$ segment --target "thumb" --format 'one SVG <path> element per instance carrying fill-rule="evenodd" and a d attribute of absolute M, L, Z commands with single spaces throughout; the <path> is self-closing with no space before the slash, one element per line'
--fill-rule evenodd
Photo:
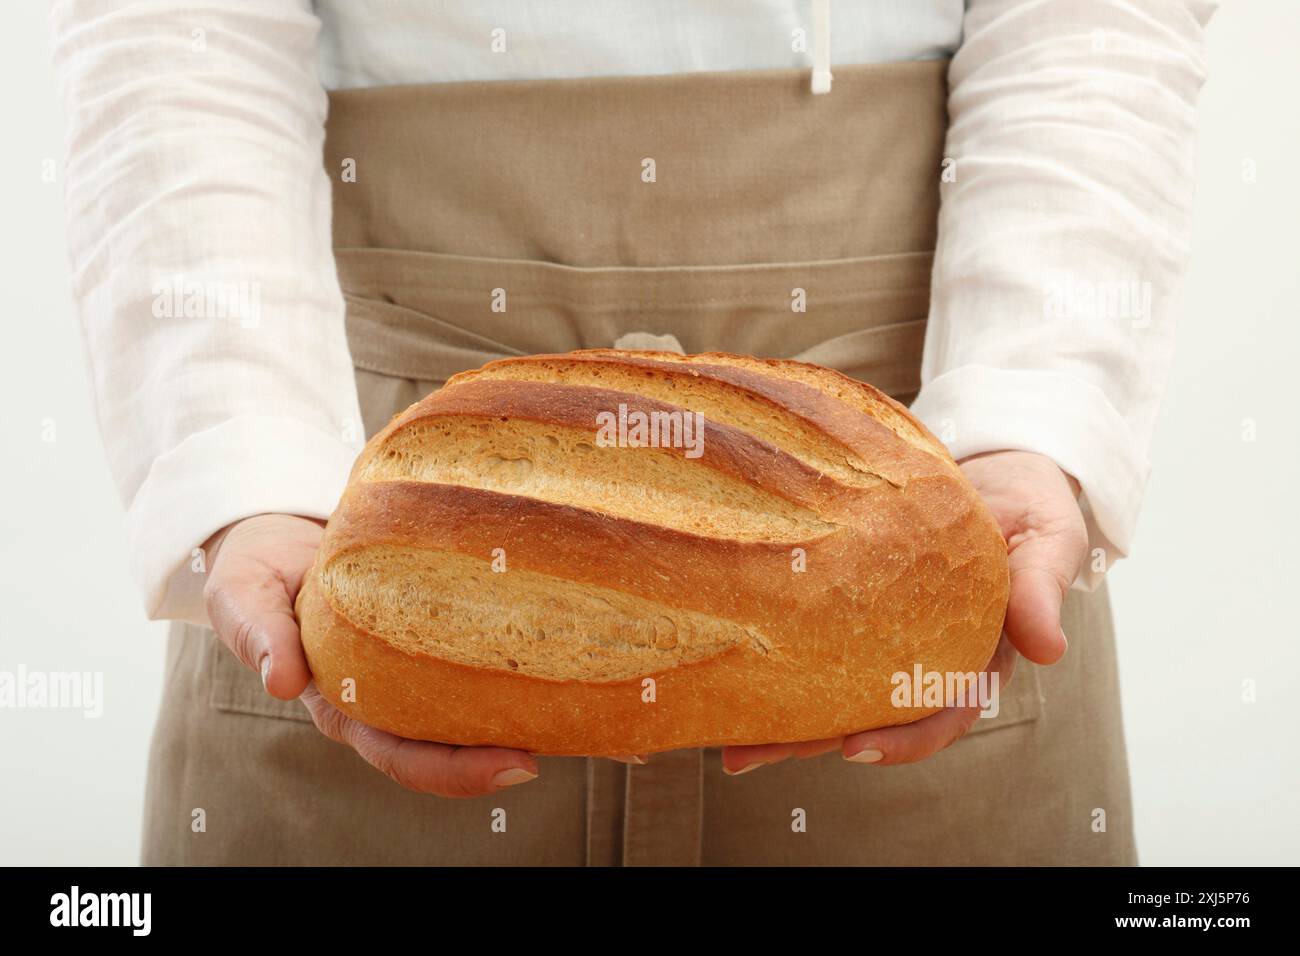
<path fill-rule="evenodd" d="M 220 639 L 246 666 L 261 673 L 264 685 L 272 696 L 287 700 L 298 698 L 311 679 L 290 597 L 283 583 L 271 569 L 255 562 L 248 563 L 236 561 L 216 568 L 205 590 L 205 601 L 210 620 Z"/>
<path fill-rule="evenodd" d="M 1024 539 L 1009 555 L 1010 579 L 1010 594 L 1004 629 L 1015 648 L 1028 660 L 1044 665 L 1055 663 L 1066 653 L 1067 642 L 1061 626 L 1061 610 L 1064 599 L 1077 573 L 1083 555 L 1075 535 L 1064 533 L 1049 533 Z"/>

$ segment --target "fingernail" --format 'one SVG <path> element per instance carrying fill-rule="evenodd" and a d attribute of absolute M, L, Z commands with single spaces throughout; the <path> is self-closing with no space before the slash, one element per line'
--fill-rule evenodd
<path fill-rule="evenodd" d="M 648 761 L 646 757 L 641 755 L 632 755 L 626 758 L 627 762 L 634 765 L 645 765 Z"/>
<path fill-rule="evenodd" d="M 270 654 L 266 654 L 261 661 L 260 669 L 261 677 L 264 689 L 269 692 L 268 683 L 269 675 L 271 668 L 271 658 Z"/>
<path fill-rule="evenodd" d="M 520 768 L 512 768 L 500 772 L 493 777 L 491 782 L 494 787 L 503 788 L 520 784 L 535 779 L 539 775 Z"/>
<path fill-rule="evenodd" d="M 1062 640 L 1065 645 L 1066 650 L 1068 650 L 1068 640 L 1065 633 L 1062 628 L 1061 633 Z"/>
<path fill-rule="evenodd" d="M 858 763 L 870 764 L 879 762 L 883 757 L 883 753 L 877 749 L 865 749 L 855 754 L 844 758 L 848 761 Z"/>
<path fill-rule="evenodd" d="M 764 765 L 762 761 L 758 761 L 749 764 L 738 770 L 733 771 L 728 769 L 724 766 L 724 774 L 731 776 L 736 776 L 744 774 Z"/>

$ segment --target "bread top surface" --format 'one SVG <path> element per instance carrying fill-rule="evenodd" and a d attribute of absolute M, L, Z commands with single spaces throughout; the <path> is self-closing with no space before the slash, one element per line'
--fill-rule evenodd
<path fill-rule="evenodd" d="M 914 658 L 920 643 L 955 635 L 951 664 L 978 668 L 987 659 L 1006 601 L 1006 550 L 995 524 L 940 442 L 896 402 L 870 386 L 816 365 L 727 355 L 594 350 L 506 359 L 460 375 L 392 419 L 365 447 L 324 537 L 311 578 L 335 620 L 409 658 L 550 683 L 617 684 L 743 655 L 760 655 L 775 679 L 795 681 L 818 670 Z M 599 434 L 621 406 L 628 416 L 700 413 L 698 436 L 679 430 L 676 447 L 603 447 Z"/>

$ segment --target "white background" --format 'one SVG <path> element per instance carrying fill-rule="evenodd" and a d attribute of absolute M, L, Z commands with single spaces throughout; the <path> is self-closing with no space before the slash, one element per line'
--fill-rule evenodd
<path fill-rule="evenodd" d="M 1154 470 L 1132 557 L 1111 572 L 1141 862 L 1148 864 L 1299 864 L 1300 723 L 1293 705 L 1300 691 L 1300 634 L 1294 602 L 1300 586 L 1300 434 L 1296 396 L 1300 367 L 1300 167 L 1300 5 L 1293 0 L 1225 0 L 1209 29 L 1211 79 L 1202 94 L 1195 254 L 1186 284 L 1175 367 L 1153 451 Z M 146 622 L 126 566 L 120 504 L 108 476 L 86 385 L 83 351 L 68 290 L 61 184 L 41 181 L 46 159 L 62 165 L 64 123 L 50 65 L 45 2 L 6 4 L 0 63 L 5 148 L 0 151 L 0 250 L 6 302 L 0 382 L 0 598 L 0 670 L 103 671 L 106 697 L 103 718 L 91 721 L 69 711 L 0 709 L 0 863 L 117 864 L 135 863 L 139 845 L 145 761 L 162 679 L 164 625 Z M 1242 700 L 1245 681 L 1255 682 L 1256 702 Z M 57 440 L 41 440 L 50 420 Z M 1244 441 L 1249 419 L 1257 438 Z"/>

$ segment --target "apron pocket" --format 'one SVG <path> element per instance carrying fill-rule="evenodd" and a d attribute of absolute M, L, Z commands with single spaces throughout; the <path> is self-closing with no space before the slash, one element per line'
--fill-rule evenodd
<path fill-rule="evenodd" d="M 209 640 L 208 672 L 211 676 L 209 700 L 211 706 L 220 711 L 295 720 L 310 723 L 312 718 L 299 700 L 283 701 L 272 697 L 263 690 L 259 676 L 247 668 L 208 629 L 184 624 L 186 640 Z M 1035 720 L 1041 716 L 1043 705 L 1037 667 L 1022 659 L 1018 663 L 1015 678 L 1001 696 L 999 714 L 992 718 L 978 718 L 966 736 L 996 730 Z"/>
<path fill-rule="evenodd" d="M 184 625 L 188 628 L 187 639 L 208 639 L 210 643 L 208 669 L 211 679 L 209 703 L 215 710 L 294 720 L 311 723 L 311 718 L 305 706 L 297 699 L 285 701 L 273 697 L 264 690 L 259 675 L 244 666 L 221 642 L 211 630 L 190 625 Z"/>
<path fill-rule="evenodd" d="M 989 718 L 979 717 L 966 736 L 1000 729 L 1036 720 L 1042 715 L 1043 703 L 1038 667 L 1023 659 L 1017 661 L 1016 672 L 1012 681 L 1000 695 L 998 716 Z"/>

